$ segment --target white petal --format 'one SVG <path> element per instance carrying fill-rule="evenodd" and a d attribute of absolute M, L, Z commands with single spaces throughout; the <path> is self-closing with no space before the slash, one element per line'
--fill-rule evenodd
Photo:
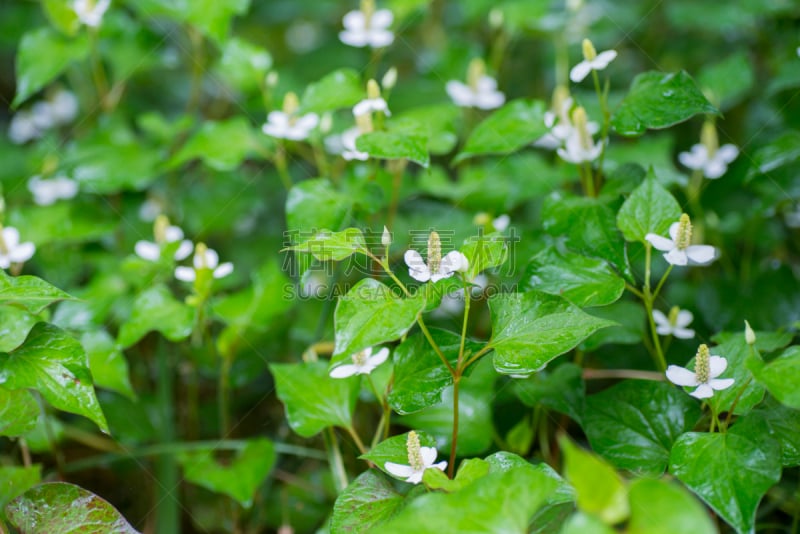
<path fill-rule="evenodd" d="M 456 105 L 463 107 L 471 107 L 474 103 L 474 93 L 468 85 L 456 80 L 451 80 L 446 83 L 445 89 L 447 93 Z"/>
<path fill-rule="evenodd" d="M 386 462 L 384 465 L 384 469 L 389 473 L 393 475 L 398 477 L 405 478 L 411 476 L 414 472 L 413 468 L 408 465 L 404 465 L 391 462 Z"/>
<path fill-rule="evenodd" d="M 276 125 L 272 123 L 265 123 L 262 127 L 262 132 L 267 135 L 278 138 L 285 139 L 288 131 L 287 127 L 283 126 Z"/>
<path fill-rule="evenodd" d="M 574 163 L 576 164 L 581 162 L 581 160 L 571 153 L 564 148 L 557 148 L 557 154 L 560 158 L 569 163 Z"/>
<path fill-rule="evenodd" d="M 681 327 L 685 327 L 689 325 L 693 320 L 693 314 L 688 310 L 680 310 L 677 315 L 676 320 L 676 326 Z"/>
<path fill-rule="evenodd" d="M 652 233 L 648 233 L 645 237 L 646 240 L 658 250 L 663 251 L 669 251 L 675 248 L 674 241 L 659 235 Z"/>
<path fill-rule="evenodd" d="M 451 273 L 456 271 L 461 272 L 467 271 L 469 267 L 469 260 L 460 252 L 455 250 L 447 253 L 442 259 L 440 265 L 439 274 Z"/>
<path fill-rule="evenodd" d="M 369 34 L 363 31 L 348 31 L 346 30 L 339 33 L 339 39 L 345 44 L 356 47 L 363 47 L 367 45 L 369 41 Z"/>
<path fill-rule="evenodd" d="M 431 279 L 431 274 L 429 269 L 418 252 L 412 249 L 408 249 L 404 255 L 405 262 L 409 268 L 409 275 L 416 280 L 422 282 L 426 282 Z"/>
<path fill-rule="evenodd" d="M 704 176 L 709 179 L 717 179 L 724 175 L 727 171 L 727 164 L 720 160 L 715 157 L 704 166 L 703 171 Z"/>
<path fill-rule="evenodd" d="M 701 265 L 709 263 L 714 260 L 716 254 L 716 250 L 713 246 L 707 245 L 693 245 L 686 248 L 685 252 L 688 257 L 693 263 Z"/>
<path fill-rule="evenodd" d="M 556 118 L 556 114 L 552 111 L 546 111 L 544 114 L 544 123 L 546 127 L 551 128 L 555 125 Z"/>
<path fill-rule="evenodd" d="M 230 262 L 224 262 L 214 269 L 213 273 L 213 277 L 217 279 L 225 277 L 229 275 L 233 272 L 234 268 L 233 264 Z"/>
<path fill-rule="evenodd" d="M 726 164 L 730 163 L 735 160 L 739 153 L 739 149 L 735 145 L 731 144 L 725 144 L 718 149 L 715 156 L 720 159 Z"/>
<path fill-rule="evenodd" d="M 735 380 L 732 378 L 727 378 L 725 379 L 711 379 L 709 382 L 709 386 L 714 390 L 721 390 L 726 389 L 730 387 L 734 384 Z"/>
<path fill-rule="evenodd" d="M 666 371 L 666 375 L 669 381 L 677 385 L 687 387 L 695 386 L 699 385 L 695 373 L 685 368 L 671 364 Z"/>
<path fill-rule="evenodd" d="M 175 268 L 175 278 L 182 281 L 187 282 L 192 282 L 195 280 L 196 276 L 195 270 L 192 268 L 184 266 L 180 266 Z"/>
<path fill-rule="evenodd" d="M 670 225 L 670 226 L 668 230 L 668 234 L 673 242 L 677 242 L 678 238 L 678 232 L 680 228 L 680 222 L 675 222 Z"/>
<path fill-rule="evenodd" d="M 722 374 L 726 370 L 728 363 L 725 357 L 713 356 L 710 357 L 709 368 L 709 375 L 712 379 L 716 378 Z"/>
<path fill-rule="evenodd" d="M 344 15 L 342 22 L 344 27 L 349 30 L 354 31 L 361 31 L 365 29 L 366 24 L 366 20 L 363 12 L 359 10 L 352 10 Z"/>
<path fill-rule="evenodd" d="M 373 48 L 380 48 L 388 46 L 392 44 L 394 40 L 394 35 L 391 31 L 378 29 L 372 29 L 368 34 L 368 44 Z"/>
<path fill-rule="evenodd" d="M 686 167 L 693 170 L 702 169 L 708 161 L 708 154 L 704 145 L 700 144 L 694 144 L 689 152 L 681 152 L 678 156 L 680 163 Z"/>
<path fill-rule="evenodd" d="M 353 364 L 345 364 L 331 370 L 329 374 L 330 377 L 339 379 L 340 378 L 346 378 L 354 375 L 358 373 L 360 368 Z"/>
<path fill-rule="evenodd" d="M 422 480 L 422 476 L 423 478 L 424 471 L 414 471 L 406 480 L 406 482 L 414 484 L 419 484 Z"/>
<path fill-rule="evenodd" d="M 214 250 L 209 248 L 205 250 L 205 253 L 202 258 L 196 252 L 193 259 L 193 262 L 195 269 L 200 269 L 204 267 L 212 270 L 216 268 L 218 264 L 219 260 L 218 253 Z"/>
<path fill-rule="evenodd" d="M 35 245 L 31 242 L 25 242 L 17 245 L 14 249 L 9 252 L 8 256 L 11 262 L 20 263 L 28 261 L 32 257 L 35 252 Z"/>
<path fill-rule="evenodd" d="M 505 95 L 499 91 L 493 91 L 488 93 L 479 93 L 475 96 L 474 105 L 480 109 L 488 110 L 497 108 L 501 106 L 505 103 Z"/>
<path fill-rule="evenodd" d="M 614 50 L 607 50 L 599 53 L 591 63 L 593 69 L 597 70 L 601 70 L 606 68 L 610 62 L 614 60 L 617 56 L 617 52 Z"/>
<path fill-rule="evenodd" d="M 388 359 L 389 353 L 389 349 L 384 347 L 375 354 L 367 357 L 367 364 L 371 365 L 373 369 L 383 363 Z"/>
<path fill-rule="evenodd" d="M 6 269 L 10 267 L 10 262 L 7 256 L 0 254 L 0 269 Z"/>
<path fill-rule="evenodd" d="M 670 329 L 671 325 L 668 319 L 664 313 L 659 310 L 653 310 L 652 315 L 654 321 L 658 327 L 666 327 Z M 660 334 L 662 332 L 657 332 Z"/>
<path fill-rule="evenodd" d="M 435 468 L 440 470 L 443 471 L 446 469 L 448 461 L 441 461 L 437 463 L 430 466 L 431 468 Z"/>
<path fill-rule="evenodd" d="M 695 332 L 693 329 L 689 329 L 681 327 L 675 327 L 673 331 L 674 337 L 681 339 L 691 339 L 695 336 Z"/>
<path fill-rule="evenodd" d="M 191 241 L 187 240 L 183 240 L 176 251 L 174 255 L 174 260 L 181 261 L 185 259 L 192 253 L 193 249 L 193 245 Z"/>
<path fill-rule="evenodd" d="M 702 399 L 709 398 L 713 396 L 713 389 L 710 385 L 706 384 L 700 384 L 694 392 L 690 393 L 690 395 L 696 398 Z"/>
<path fill-rule="evenodd" d="M 656 334 L 664 336 L 668 336 L 673 334 L 673 329 L 671 325 L 657 325 L 656 330 Z"/>
<path fill-rule="evenodd" d="M 578 83 L 584 80 L 591 70 L 591 66 L 589 62 L 585 61 L 581 61 L 571 69 L 570 74 L 570 78 L 574 83 Z"/>
<path fill-rule="evenodd" d="M 315 113 L 307 113 L 298 118 L 295 123 L 296 127 L 306 130 L 311 130 L 316 127 L 319 121 L 319 116 Z"/>
<path fill-rule="evenodd" d="M 145 260 L 154 262 L 159 260 L 161 251 L 160 247 L 155 243 L 141 240 L 136 242 L 134 249 L 136 255 Z"/>
<path fill-rule="evenodd" d="M 393 14 L 390 10 L 386 9 L 377 9 L 372 15 L 370 22 L 370 28 L 379 29 L 386 29 L 392 24 L 393 20 Z"/>
<path fill-rule="evenodd" d="M 420 455 L 422 459 L 425 468 L 432 466 L 436 459 L 438 452 L 435 448 L 431 447 L 426 447 L 422 446 L 424 447 L 420 447 Z"/>
<path fill-rule="evenodd" d="M 18 245 L 19 241 L 19 231 L 14 227 L 9 226 L 2 229 L 2 235 L 5 245 L 9 250 L 14 249 Z"/>
<path fill-rule="evenodd" d="M 164 235 L 167 242 L 174 242 L 183 239 L 184 235 L 183 231 L 179 227 L 170 225 L 166 229 Z"/>
<path fill-rule="evenodd" d="M 492 221 L 492 224 L 495 230 L 499 232 L 502 232 L 508 228 L 510 222 L 510 218 L 508 214 L 504 214 L 499 216 Z"/>
<path fill-rule="evenodd" d="M 668 252 L 663 255 L 664 257 L 671 265 L 684 266 L 688 264 L 687 252 L 676 248 Z"/>

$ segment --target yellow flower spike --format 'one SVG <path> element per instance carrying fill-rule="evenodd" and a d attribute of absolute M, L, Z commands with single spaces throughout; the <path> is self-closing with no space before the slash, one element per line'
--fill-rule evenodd
<path fill-rule="evenodd" d="M 676 241 L 675 243 L 677 248 L 681 250 L 688 248 L 691 244 L 692 234 L 692 226 L 688 214 L 685 213 L 680 216 Z"/>
<path fill-rule="evenodd" d="M 438 272 L 442 257 L 441 254 L 441 242 L 439 234 L 435 231 L 432 231 L 429 236 L 428 242 L 427 259 L 428 267 L 431 272 Z"/>
<path fill-rule="evenodd" d="M 710 376 L 710 352 L 706 344 L 701 344 L 698 349 L 695 361 L 695 374 L 699 383 L 708 383 Z"/>
<path fill-rule="evenodd" d="M 299 100 L 296 94 L 290 91 L 286 95 L 285 94 L 282 111 L 288 115 L 293 115 L 299 108 Z"/>
<path fill-rule="evenodd" d="M 585 60 L 591 62 L 597 57 L 597 53 L 595 48 L 592 42 L 586 37 L 582 42 L 582 48 L 583 56 Z"/>

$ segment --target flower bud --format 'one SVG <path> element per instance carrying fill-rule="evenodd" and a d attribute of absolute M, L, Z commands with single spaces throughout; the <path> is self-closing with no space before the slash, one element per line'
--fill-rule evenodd
<path fill-rule="evenodd" d="M 207 264 L 206 257 L 207 248 L 206 244 L 200 242 L 195 245 L 195 254 L 194 256 L 197 260 L 198 265 L 198 269 L 207 269 L 209 268 Z"/>
<path fill-rule="evenodd" d="M 588 120 L 586 112 L 584 108 L 579 106 L 572 113 L 572 122 L 578 133 L 581 145 L 584 149 L 590 149 L 593 144 L 588 128 Z"/>
<path fill-rule="evenodd" d="M 673 306 L 670 310 L 669 312 L 668 319 L 670 325 L 674 327 L 677 323 L 677 319 L 680 311 L 680 308 L 677 306 Z"/>
<path fill-rule="evenodd" d="M 161 214 L 156 217 L 154 224 L 154 232 L 155 242 L 160 245 L 162 245 L 167 242 L 166 235 L 167 229 L 169 226 L 169 219 L 165 215 Z"/>
<path fill-rule="evenodd" d="M 374 0 L 361 0 L 360 5 L 360 10 L 364 15 L 366 26 L 369 29 L 369 24 L 372 17 L 375 11 L 375 4 Z"/>
<path fill-rule="evenodd" d="M 292 115 L 298 110 L 299 106 L 299 101 L 297 95 L 293 92 L 290 91 L 285 95 L 283 103 L 283 112 L 288 115 Z"/>
<path fill-rule="evenodd" d="M 367 99 L 377 99 L 381 97 L 380 88 L 377 83 L 374 79 L 370 79 L 367 83 Z"/>
<path fill-rule="evenodd" d="M 390 246 L 392 242 L 392 238 L 390 233 L 387 227 L 384 224 L 381 240 L 381 242 L 384 247 L 388 247 Z"/>
<path fill-rule="evenodd" d="M 703 123 L 701 134 L 701 143 L 706 148 L 708 155 L 708 159 L 712 158 L 719 148 L 719 143 L 717 131 L 713 121 L 708 120 Z"/>
<path fill-rule="evenodd" d="M 328 133 L 331 131 L 333 124 L 333 118 L 331 112 L 327 112 L 322 115 L 320 120 L 319 129 L 323 135 Z"/>
<path fill-rule="evenodd" d="M 382 79 L 381 84 L 384 90 L 388 91 L 392 89 L 396 85 L 398 73 L 396 67 L 391 67 L 384 75 Z"/>
<path fill-rule="evenodd" d="M 473 222 L 475 225 L 483 227 L 488 225 L 491 221 L 491 217 L 488 213 L 484 212 L 478 212 L 474 217 Z"/>
<path fill-rule="evenodd" d="M 474 58 L 470 63 L 468 69 L 467 78 L 467 82 L 470 87 L 474 90 L 476 90 L 478 86 L 478 83 L 485 74 L 485 65 L 482 59 L 478 58 Z"/>
<path fill-rule="evenodd" d="M 595 48 L 592 43 L 589 39 L 584 39 L 582 43 L 582 50 L 585 61 L 593 61 L 597 57 L 597 53 Z"/>
<path fill-rule="evenodd" d="M 756 342 L 756 336 L 749 323 L 746 319 L 745 321 L 745 340 L 748 345 L 753 346 Z"/>

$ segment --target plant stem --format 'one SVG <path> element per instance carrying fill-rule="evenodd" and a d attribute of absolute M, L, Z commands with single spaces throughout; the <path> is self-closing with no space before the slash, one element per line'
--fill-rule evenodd
<path fill-rule="evenodd" d="M 343 463 L 341 453 L 336 435 L 332 427 L 327 427 L 324 433 L 326 449 L 327 449 L 329 463 L 334 480 L 337 484 L 337 488 L 339 492 L 343 491 L 349 484 L 346 472 Z"/>
<path fill-rule="evenodd" d="M 585 380 L 600 379 L 632 379 L 658 381 L 664 381 L 666 376 L 662 373 L 649 371 L 645 371 L 622 369 L 584 369 L 582 375 Z"/>
<path fill-rule="evenodd" d="M 29 447 L 25 438 L 21 437 L 18 440 L 24 468 L 30 468 L 32 465 L 32 460 Z"/>
<path fill-rule="evenodd" d="M 288 168 L 286 156 L 286 152 L 284 144 L 278 141 L 273 161 L 286 191 L 289 191 L 292 187 L 293 183 Z"/>
<path fill-rule="evenodd" d="M 459 414 L 459 388 L 461 376 L 460 371 L 457 371 L 457 373 L 454 377 L 453 394 L 453 427 L 451 441 L 451 447 L 448 466 L 448 476 L 452 479 L 454 476 L 458 434 Z"/>
<path fill-rule="evenodd" d="M 739 391 L 730 408 L 727 413 L 725 421 L 725 430 L 729 426 L 736 407 L 742 396 L 749 385 L 753 378 L 751 375 L 746 381 Z"/>
<path fill-rule="evenodd" d="M 203 39 L 202 35 L 192 26 L 188 26 L 187 30 L 191 45 L 192 77 L 191 75 L 190 95 L 186 106 L 185 113 L 189 114 L 193 113 L 199 104 L 202 85 L 202 79 L 204 71 L 204 62 Z"/>
<path fill-rule="evenodd" d="M 347 426 L 349 427 L 344 427 L 353 440 L 361 455 L 362 454 L 366 454 L 367 450 L 362 441 L 355 430 L 352 426 Z"/>
<path fill-rule="evenodd" d="M 646 243 L 645 276 L 642 299 L 646 309 L 646 313 L 654 348 L 654 358 L 657 369 L 662 372 L 666 371 L 666 362 L 657 332 L 655 322 L 653 316 L 653 303 L 655 295 L 651 293 L 650 287 L 652 252 L 652 247 L 650 243 Z M 656 288 L 656 294 L 660 290 L 671 269 L 668 269 Z"/>
<path fill-rule="evenodd" d="M 610 122 L 610 114 L 607 101 L 607 91 L 602 91 L 600 85 L 599 77 L 596 70 L 592 70 L 592 74 L 595 88 L 598 98 L 603 116 L 603 120 L 601 128 L 600 141 L 604 145 L 598 160 L 597 177 L 597 185 L 598 189 L 602 183 L 603 163 L 606 150 L 607 140 Z"/>

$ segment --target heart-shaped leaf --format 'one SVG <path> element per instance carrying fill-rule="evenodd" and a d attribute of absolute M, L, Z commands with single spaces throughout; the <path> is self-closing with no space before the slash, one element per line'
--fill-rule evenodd
<path fill-rule="evenodd" d="M 673 196 L 657 181 L 651 168 L 646 178 L 631 194 L 623 204 L 617 215 L 617 225 L 626 240 L 631 241 L 645 242 L 645 237 L 649 232 L 661 235 L 665 233 L 671 224 L 677 221 L 681 214 L 681 208 Z"/>
<path fill-rule="evenodd" d="M 17 437 L 25 434 L 35 428 L 40 413 L 40 409 L 36 401 L 28 390 L 24 389 L 20 389 L 10 390 L 0 387 L 0 436 Z"/>
<path fill-rule="evenodd" d="M 76 300 L 72 296 L 37 277 L 28 275 L 12 277 L 0 269 L 0 303 L 13 303 L 22 306 L 32 313 L 36 314 L 54 302 L 62 300 Z"/>
<path fill-rule="evenodd" d="M 374 469 L 370 469 L 360 475 L 337 497 L 333 510 L 330 527 L 332 532 L 365 532 L 393 516 L 404 503 L 404 496 L 397 492 L 390 478 Z"/>
<path fill-rule="evenodd" d="M 680 532 L 691 532 L 695 534 L 714 534 L 718 531 L 705 508 L 692 495 L 679 485 L 665 480 L 643 478 L 632 481 L 629 491 L 631 515 L 627 530 L 628 534 L 672 534 Z"/>
<path fill-rule="evenodd" d="M 171 341 L 180 341 L 188 337 L 191 333 L 194 325 L 195 313 L 194 309 L 174 298 L 168 288 L 162 285 L 149 288 L 137 296 L 133 304 L 130 317 L 125 321 L 120 329 L 117 341 L 122 348 L 130 347 L 151 331 L 158 331 Z"/>
<path fill-rule="evenodd" d="M 800 410 L 800 390 L 797 386 L 800 381 L 800 346 L 792 346 L 787 349 L 778 357 L 765 364 L 760 359 L 752 358 L 747 360 L 748 367 L 757 381 L 765 386 L 770 393 L 782 403 L 796 410 Z"/>

